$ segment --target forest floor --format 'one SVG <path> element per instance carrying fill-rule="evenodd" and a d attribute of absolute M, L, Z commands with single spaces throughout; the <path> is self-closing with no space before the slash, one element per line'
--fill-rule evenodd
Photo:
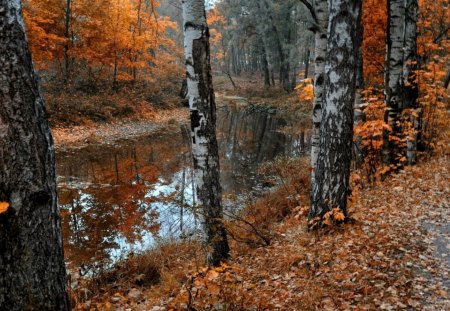
<path fill-rule="evenodd" d="M 381 182 L 369 185 L 360 190 L 354 189 L 349 211 L 354 223 L 335 226 L 319 232 L 307 232 L 305 209 L 298 206 L 282 222 L 274 223 L 274 236 L 269 246 L 260 247 L 232 244 L 232 258 L 221 267 L 213 269 L 203 268 L 198 264 L 198 255 L 184 256 L 196 248 L 185 245 L 177 250 L 178 260 L 165 271 L 160 283 L 150 286 L 131 285 L 127 287 L 117 286 L 96 302 L 90 301 L 78 304 L 78 309 L 112 310 L 333 310 L 450 310 L 450 225 L 450 155 L 448 147 L 427 161 L 405 169 Z M 185 276 L 176 280 L 176 273 Z M 278 206 L 267 206 L 274 210 Z"/>
<path fill-rule="evenodd" d="M 199 244 L 191 240 L 165 243 L 157 249 L 130 259 L 102 278 L 88 284 L 84 283 L 72 294 L 77 310 L 112 310 L 123 311 L 146 310 L 398 310 L 450 310 L 450 170 L 450 153 L 448 141 L 440 144 L 434 156 L 376 183 L 360 186 L 364 176 L 354 176 L 360 185 L 354 185 L 349 210 L 353 223 L 338 225 L 316 232 L 308 232 L 305 214 L 308 196 L 306 184 L 295 205 L 289 204 L 288 216 L 281 220 L 277 217 L 265 217 L 270 224 L 270 245 L 231 240 L 232 258 L 220 268 L 209 269 L 203 266 L 203 250 Z M 145 120 L 125 120 L 85 126 L 53 129 L 58 148 L 91 143 L 108 143 L 120 139 L 144 134 L 168 125 L 177 126 L 188 121 L 188 109 L 178 108 L 159 112 Z M 271 107 L 283 109 L 296 99 L 291 96 L 281 97 L 268 94 L 277 91 L 267 90 L 251 93 L 252 81 L 239 81 L 240 89 L 234 90 L 224 78 L 218 85 L 218 105 L 245 105 L 264 104 Z M 286 209 L 287 193 L 274 191 L 270 199 L 262 198 L 258 205 L 273 214 L 282 209 Z M 309 107 L 297 105 L 292 112 L 297 117 L 308 114 Z M 288 174 L 296 174 L 307 169 L 291 169 Z"/>

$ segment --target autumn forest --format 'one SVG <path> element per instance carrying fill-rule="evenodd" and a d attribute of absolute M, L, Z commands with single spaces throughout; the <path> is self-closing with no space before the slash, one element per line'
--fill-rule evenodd
<path fill-rule="evenodd" d="M 0 310 L 160 311 L 169 310 L 450 310 L 450 54 L 450 2 L 444 0 L 0 0 Z"/>

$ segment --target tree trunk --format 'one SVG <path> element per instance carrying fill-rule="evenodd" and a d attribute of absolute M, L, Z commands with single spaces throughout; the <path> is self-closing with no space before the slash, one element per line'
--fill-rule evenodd
<path fill-rule="evenodd" d="M 66 6 L 64 20 L 64 31 L 65 41 L 66 39 L 64 46 L 64 79 L 65 83 L 67 83 L 69 79 L 70 67 L 70 61 L 68 53 L 69 49 L 70 35 L 70 30 L 72 14 L 72 0 L 66 0 Z"/>
<path fill-rule="evenodd" d="M 314 219 L 322 216 L 333 208 L 339 208 L 346 215 L 347 200 L 352 152 L 353 124 L 353 106 L 355 95 L 355 76 L 357 40 L 356 36 L 357 23 L 360 12 L 360 0 L 329 0 L 329 8 L 328 45 L 327 49 L 325 71 L 325 98 L 322 109 L 322 120 L 320 130 L 320 149 L 317 164 L 316 178 L 313 190 L 313 200 L 309 218 Z"/>
<path fill-rule="evenodd" d="M 306 79 L 308 78 L 309 70 L 309 66 L 310 52 L 309 45 L 306 49 L 304 59 L 305 68 L 304 73 L 304 77 L 302 78 Z"/>
<path fill-rule="evenodd" d="M 55 166 L 53 143 L 38 85 L 25 35 L 20 0 L 0 0 L 0 169 L 0 202 L 4 201 L 9 203 L 9 209 L 0 215 L 0 310 L 68 310 L 68 301 L 66 293 L 66 274 L 63 254 L 62 241 L 57 205 Z"/>
<path fill-rule="evenodd" d="M 266 46 L 263 39 L 259 39 L 262 52 L 261 59 L 262 57 L 262 66 L 264 73 L 264 84 L 266 87 L 270 87 L 270 77 L 269 66 L 267 58 L 267 52 Z"/>
<path fill-rule="evenodd" d="M 315 180 L 315 175 L 320 146 L 320 128 L 322 113 L 322 108 L 324 97 L 325 71 L 325 60 L 327 44 L 328 10 L 328 5 L 327 0 L 316 0 L 315 3 L 314 10 L 317 20 L 317 26 L 315 29 L 315 57 L 314 90 L 313 117 L 312 115 L 313 127 L 311 137 L 311 182 L 312 188 L 314 188 Z"/>
<path fill-rule="evenodd" d="M 418 91 L 417 74 L 418 65 L 417 62 L 417 31 L 418 9 L 418 0 L 405 0 L 405 21 L 404 40 L 403 75 L 403 87 L 402 104 L 401 109 L 410 108 L 417 108 Z M 406 140 L 407 148 L 407 158 L 409 166 L 417 162 L 417 150 L 418 136 L 420 129 L 420 111 L 417 118 L 411 114 L 411 122 L 413 125 L 413 133 L 409 134 Z"/>
<path fill-rule="evenodd" d="M 416 42 L 417 36 L 416 26 L 417 18 L 417 0 L 388 0 L 388 18 L 387 41 L 385 72 L 385 101 L 388 109 L 385 115 L 385 122 L 392 128 L 392 135 L 398 135 L 402 131 L 397 122 L 399 120 L 402 110 L 406 108 L 416 108 L 418 93 L 417 80 L 415 76 L 417 67 L 417 46 Z M 386 131 L 384 134 L 384 161 L 386 164 L 395 162 L 396 155 L 401 152 L 398 145 L 389 140 L 389 135 Z M 408 144 L 409 153 L 411 162 L 415 156 L 414 145 L 416 145 L 416 138 L 413 138 Z"/>
<path fill-rule="evenodd" d="M 226 232 L 222 222 L 223 218 L 221 194 L 218 148 L 215 131 L 216 115 L 216 108 L 211 73 L 210 62 L 209 31 L 206 20 L 204 0 L 183 0 L 184 40 L 189 101 L 191 118 L 192 146 L 195 174 L 196 191 L 199 204 L 203 206 L 203 225 L 205 233 L 205 243 L 207 247 L 207 262 L 211 265 L 217 265 L 229 257 L 229 249 Z"/>
<path fill-rule="evenodd" d="M 356 45 L 357 43 L 356 50 L 357 55 L 356 68 L 356 88 L 355 92 L 354 113 L 354 117 L 355 123 L 361 123 L 365 121 L 364 107 L 363 106 L 362 92 L 364 88 L 364 76 L 363 55 L 362 46 L 364 30 L 362 21 L 362 2 L 361 0 L 359 9 L 361 12 L 359 16 L 358 25 L 356 31 Z M 363 156 L 361 145 L 361 137 L 355 137 L 355 144 L 353 148 L 354 154 L 354 160 L 357 167 L 359 167 L 362 163 L 364 155 Z"/>

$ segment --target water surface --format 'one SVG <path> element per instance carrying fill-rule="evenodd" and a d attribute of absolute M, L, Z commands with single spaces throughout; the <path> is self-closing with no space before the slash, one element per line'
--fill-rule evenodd
<path fill-rule="evenodd" d="M 63 227 L 66 257 L 71 267 L 93 270 L 102 269 L 134 252 L 140 252 L 153 246 L 158 240 L 188 235 L 199 228 L 199 221 L 195 211 L 196 202 L 193 193 L 191 161 L 189 150 L 189 132 L 184 126 L 177 130 L 160 130 L 138 138 L 119 141 L 111 145 L 92 145 L 82 148 L 57 151 L 57 165 L 59 192 L 59 203 L 62 209 Z M 237 111 L 226 107 L 218 110 L 217 126 L 221 164 L 221 178 L 226 208 L 239 209 L 249 199 L 264 191 L 265 184 L 258 175 L 258 166 L 280 155 L 299 156 L 306 150 L 305 134 L 288 135 L 282 130 L 290 125 L 273 109 L 251 107 Z"/>

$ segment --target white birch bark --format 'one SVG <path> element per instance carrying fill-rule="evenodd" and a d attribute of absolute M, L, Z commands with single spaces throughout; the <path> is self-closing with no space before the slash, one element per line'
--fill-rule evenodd
<path fill-rule="evenodd" d="M 215 131 L 216 115 L 216 110 L 210 66 L 209 30 L 207 25 L 204 0 L 182 0 L 183 12 L 184 42 L 186 65 L 186 70 L 191 121 L 192 148 L 194 167 L 195 185 L 198 203 L 203 207 L 203 226 L 205 234 L 205 243 L 207 247 L 207 263 L 216 266 L 229 257 L 229 250 L 226 232 L 222 222 L 223 216 L 222 208 L 218 148 Z"/>
<path fill-rule="evenodd" d="M 357 42 L 357 24 L 360 12 L 360 1 L 350 0 L 329 0 L 329 21 L 327 33 L 328 40 L 325 64 L 325 99 L 322 106 L 322 116 L 320 130 L 320 149 L 317 164 L 312 204 L 309 216 L 310 219 L 320 217 L 333 208 L 340 208 L 346 216 L 347 198 L 349 187 L 350 166 L 352 155 L 353 121 L 353 106 L 355 97 Z"/>
<path fill-rule="evenodd" d="M 313 189 L 315 182 L 315 175 L 319 153 L 320 137 L 320 129 L 322 108 L 324 97 L 325 73 L 325 62 L 327 43 L 328 11 L 328 4 L 327 0 L 315 0 L 313 6 L 317 21 L 317 24 L 315 28 L 315 56 L 314 89 L 313 116 L 312 117 L 313 125 L 311 137 L 311 184 Z"/>

